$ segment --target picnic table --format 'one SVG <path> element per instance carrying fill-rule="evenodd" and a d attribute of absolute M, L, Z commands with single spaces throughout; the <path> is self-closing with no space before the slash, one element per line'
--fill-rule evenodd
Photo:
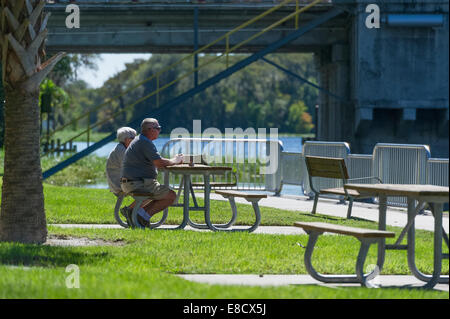
<path fill-rule="evenodd" d="M 362 194 L 378 197 L 379 201 L 379 221 L 378 226 L 379 230 L 386 230 L 386 223 L 387 201 L 387 197 L 406 197 L 408 205 L 408 222 L 396 241 L 394 245 L 385 245 L 385 238 L 378 244 L 378 256 L 377 265 L 381 271 L 384 262 L 386 249 L 407 250 L 408 264 L 410 270 L 416 278 L 426 283 L 423 288 L 432 288 L 438 283 L 449 283 L 449 276 L 441 276 L 442 262 L 443 257 L 448 259 L 448 254 L 442 254 L 442 239 L 444 238 L 448 248 L 448 237 L 443 228 L 442 216 L 443 204 L 449 201 L 449 188 L 440 186 L 430 185 L 404 184 L 347 184 L 343 186 L 349 190 L 354 190 Z M 430 205 L 434 218 L 434 268 L 432 276 L 421 273 L 417 268 L 415 261 L 415 227 L 414 223 L 416 215 L 423 209 L 426 203 Z M 407 233 L 407 245 L 400 245 L 404 237 Z"/>
<path fill-rule="evenodd" d="M 184 183 L 183 187 L 184 191 L 183 196 L 183 222 L 177 227 L 171 229 L 184 229 L 187 225 L 199 229 L 210 229 L 212 224 L 210 218 L 210 194 L 211 190 L 210 179 L 210 175 L 223 175 L 225 172 L 233 170 L 231 167 L 223 166 L 212 166 L 201 164 L 196 164 L 192 165 L 186 164 L 180 164 L 158 169 L 164 174 L 164 184 L 169 187 L 169 174 L 178 174 L 183 175 L 183 181 Z M 193 222 L 190 218 L 189 213 L 191 209 L 190 203 L 191 175 L 203 175 L 204 183 L 204 207 L 199 208 L 205 212 L 205 224 L 200 224 Z M 229 226 L 228 224 L 223 224 L 221 225 L 213 225 L 216 227 L 223 227 L 225 228 Z M 166 209 L 163 215 L 167 215 L 168 208 Z"/>

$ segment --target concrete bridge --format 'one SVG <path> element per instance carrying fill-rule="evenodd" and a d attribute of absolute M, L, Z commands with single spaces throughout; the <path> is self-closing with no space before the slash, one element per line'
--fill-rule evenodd
<path fill-rule="evenodd" d="M 324 2 L 307 11 L 299 20 L 300 26 L 336 6 L 346 9 L 344 13 L 285 46 L 277 52 L 314 52 L 321 87 L 341 97 L 337 98 L 320 92 L 318 120 L 318 140 L 347 141 L 352 144 L 352 151 L 369 154 L 377 142 L 420 144 L 430 144 L 433 157 L 449 157 L 448 136 L 449 104 L 448 86 L 449 54 L 448 35 L 448 0 L 334 0 Z M 81 28 L 68 30 L 65 26 L 65 8 L 69 1 L 59 1 L 47 5 L 47 10 L 53 13 L 49 23 L 49 38 L 47 46 L 49 51 L 87 52 L 118 52 L 173 53 L 192 52 L 197 38 L 197 46 L 205 45 L 229 31 L 274 6 L 279 1 L 144 1 L 80 0 L 75 2 L 81 9 Z M 294 30 L 294 25 L 291 20 L 241 48 L 238 52 L 253 53 L 270 44 Z M 263 21 L 238 32 L 230 38 L 230 45 L 240 42 L 256 32 L 287 15 L 295 9 L 295 0 L 293 4 L 267 17 Z M 378 4 L 381 11 L 381 28 L 368 28 L 366 6 L 373 3 Z M 222 52 L 225 46 L 224 42 L 211 47 L 210 52 Z M 301 0 L 299 5 L 304 6 L 308 1 Z"/>
<path fill-rule="evenodd" d="M 127 1 L 88 0 L 73 2 L 79 5 L 81 20 L 79 29 L 66 29 L 65 20 L 68 14 L 65 10 L 68 1 L 47 5 L 47 10 L 53 14 L 49 22 L 49 34 L 47 48 L 52 51 L 114 53 L 192 53 L 194 48 L 195 24 L 197 23 L 198 47 L 207 45 L 224 34 L 264 12 L 281 1 L 223 1 L 192 2 L 188 1 L 149 1 L 141 0 L 137 2 Z M 282 52 L 313 52 L 325 45 L 346 40 L 345 33 L 346 18 L 342 18 L 334 20 L 324 27 L 316 29 L 285 47 Z M 276 11 L 265 18 L 234 34 L 230 39 L 230 45 L 234 45 L 248 38 L 255 33 L 293 12 L 296 6 L 294 0 L 292 3 Z M 274 42 L 293 30 L 294 26 L 293 19 L 265 34 L 239 49 L 239 53 L 253 53 Z M 300 23 L 307 22 L 330 9 L 333 5 L 327 0 L 323 3 L 312 8 L 302 16 Z M 224 41 L 211 47 L 207 52 L 222 52 L 226 46 Z M 299 7 L 307 5 L 312 0 L 300 0 Z M 197 19 L 194 8 L 198 8 Z"/>

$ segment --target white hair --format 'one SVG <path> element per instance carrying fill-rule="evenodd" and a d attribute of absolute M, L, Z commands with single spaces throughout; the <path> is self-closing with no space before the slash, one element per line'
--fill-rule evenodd
<path fill-rule="evenodd" d="M 143 120 L 141 124 L 141 133 L 142 133 L 151 128 L 158 126 L 158 121 L 154 118 L 147 118 Z"/>
<path fill-rule="evenodd" d="M 123 143 L 128 138 L 134 139 L 136 135 L 136 131 L 132 128 L 128 127 L 122 127 L 117 130 L 117 138 L 119 142 Z"/>

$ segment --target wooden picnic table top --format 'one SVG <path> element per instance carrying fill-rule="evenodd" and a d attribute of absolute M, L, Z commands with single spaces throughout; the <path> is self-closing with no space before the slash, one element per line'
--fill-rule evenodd
<path fill-rule="evenodd" d="M 170 171 L 184 173 L 189 173 L 214 172 L 218 172 L 231 171 L 233 167 L 223 166 L 213 166 L 201 164 L 194 164 L 194 166 L 190 166 L 189 164 L 179 164 L 177 165 L 169 166 L 162 168 L 158 169 L 161 171 L 167 170 Z"/>
<path fill-rule="evenodd" d="M 361 193 L 368 193 L 380 195 L 391 196 L 403 196 L 419 198 L 420 197 L 441 197 L 448 200 L 449 194 L 449 187 L 440 186 L 424 184 L 346 184 L 343 186 L 347 189 L 355 190 Z"/>

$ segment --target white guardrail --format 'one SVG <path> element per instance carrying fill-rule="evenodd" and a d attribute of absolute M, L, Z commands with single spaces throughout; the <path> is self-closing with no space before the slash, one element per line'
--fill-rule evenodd
<path fill-rule="evenodd" d="M 379 143 L 374 147 L 373 154 L 351 154 L 349 144 L 345 142 L 332 142 L 310 141 L 305 142 L 301 153 L 293 152 L 283 152 L 282 141 L 262 139 L 230 138 L 179 138 L 168 141 L 164 146 L 161 152 L 162 156 L 171 157 L 178 153 L 190 154 L 206 156 L 210 165 L 223 165 L 233 167 L 233 173 L 215 177 L 215 181 L 226 183 L 237 179 L 235 186 L 222 186 L 217 188 L 230 188 L 244 190 L 259 190 L 273 192 L 277 195 L 281 192 L 283 185 L 296 185 L 302 187 L 304 195 L 312 196 L 304 156 L 309 155 L 339 158 L 344 158 L 351 178 L 374 176 L 378 177 L 385 183 L 402 184 L 428 184 L 444 186 L 448 186 L 449 164 L 449 158 L 431 158 L 430 147 L 426 145 L 404 144 L 393 144 Z M 341 182 L 332 179 L 322 178 L 315 178 L 318 188 L 342 187 Z M 402 198 L 392 198 L 388 199 L 388 204 L 396 206 L 406 206 L 406 201 Z M 261 174 L 261 168 L 270 166 L 277 162 L 277 169 L 269 174 Z M 180 181 L 180 176 L 172 176 L 170 181 L 171 185 L 178 185 Z M 193 182 L 202 182 L 201 177 L 194 177 Z M 372 180 L 361 180 L 361 184 Z"/>
<path fill-rule="evenodd" d="M 213 176 L 211 182 L 227 183 L 236 181 L 236 186 L 218 186 L 215 188 L 227 189 L 231 188 L 243 190 L 262 190 L 274 192 L 279 192 L 281 185 L 281 176 L 279 168 L 280 159 L 283 148 L 281 141 L 264 139 L 230 138 L 176 138 L 169 141 L 164 145 L 161 151 L 161 156 L 173 158 L 178 153 L 197 155 L 203 155 L 203 159 L 210 165 L 219 166 L 229 166 L 233 167 L 233 171 L 223 176 Z M 171 176 L 169 181 L 171 185 L 178 185 L 181 178 L 180 176 Z M 193 176 L 192 183 L 202 183 L 202 176 Z"/>

